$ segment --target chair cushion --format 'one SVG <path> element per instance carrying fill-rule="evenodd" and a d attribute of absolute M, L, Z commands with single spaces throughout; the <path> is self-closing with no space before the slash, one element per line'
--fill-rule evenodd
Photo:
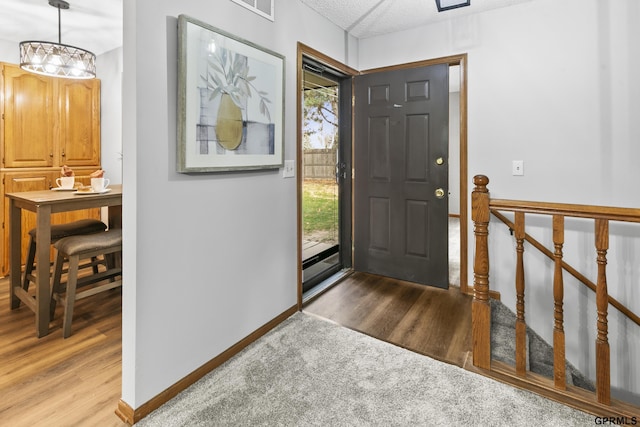
<path fill-rule="evenodd" d="M 54 241 L 64 237 L 101 232 L 106 231 L 107 225 L 101 221 L 96 219 L 83 219 L 72 222 L 61 224 L 51 224 L 51 240 Z M 32 228 L 28 233 L 34 240 L 36 237 L 36 228 Z"/>
<path fill-rule="evenodd" d="M 65 237 L 57 241 L 53 246 L 60 252 L 67 255 L 75 255 L 83 252 L 104 249 L 108 249 L 114 246 L 122 245 L 122 229 L 111 229 L 105 232 L 83 235 L 71 236 Z"/>

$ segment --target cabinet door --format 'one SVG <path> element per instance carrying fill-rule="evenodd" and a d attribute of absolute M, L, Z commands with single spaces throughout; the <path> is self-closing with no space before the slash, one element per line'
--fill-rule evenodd
<path fill-rule="evenodd" d="M 44 172 L 3 173 L 4 193 L 44 190 L 50 188 L 52 173 L 48 171 Z M 9 238 L 8 234 L 9 226 L 9 203 L 3 193 L 3 217 L 5 233 L 2 244 L 2 265 L 0 269 L 3 275 L 7 275 L 9 268 Z M 31 212 L 23 212 L 22 219 L 22 243 L 21 252 L 23 262 L 29 240 L 27 236 L 28 230 L 36 226 L 36 221 L 35 214 Z"/>
<path fill-rule="evenodd" d="M 57 120 L 57 107 L 54 95 L 54 85 L 50 78 L 23 71 L 18 66 L 3 64 L 4 116 L 2 143 L 4 158 L 4 167 L 48 167 L 53 165 L 53 151 L 58 133 Z"/>
<path fill-rule="evenodd" d="M 60 152 L 57 166 L 65 165 L 72 166 L 100 165 L 100 81 L 95 79 L 87 80 L 72 80 L 60 79 L 59 83 L 60 105 L 61 109 L 60 114 Z"/>

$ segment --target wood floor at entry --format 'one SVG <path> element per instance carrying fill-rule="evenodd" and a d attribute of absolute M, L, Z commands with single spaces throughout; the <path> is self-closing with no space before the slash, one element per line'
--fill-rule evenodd
<path fill-rule="evenodd" d="M 472 345 L 471 336 L 471 305 L 472 297 L 461 293 L 458 287 L 450 287 L 446 290 L 366 273 L 356 272 L 326 292 L 321 297 L 307 305 L 303 311 L 323 317 L 349 328 L 418 353 L 462 367 L 470 363 Z"/>

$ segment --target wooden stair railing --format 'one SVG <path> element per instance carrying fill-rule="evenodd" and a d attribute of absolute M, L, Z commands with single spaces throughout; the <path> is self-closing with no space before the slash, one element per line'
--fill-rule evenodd
<path fill-rule="evenodd" d="M 474 274 L 474 295 L 472 306 L 473 365 L 504 381 L 535 391 L 550 398 L 597 415 L 628 417 L 636 420 L 640 419 L 640 407 L 611 398 L 610 383 L 610 355 L 607 318 L 609 303 L 640 326 L 640 317 L 608 295 L 606 270 L 610 221 L 640 222 L 640 209 L 593 206 L 523 201 L 491 199 L 487 187 L 489 180 L 485 175 L 476 175 L 474 179 L 475 188 L 472 193 L 472 219 L 474 223 L 475 245 Z M 490 330 L 491 326 L 491 309 L 489 301 L 489 272 L 488 227 L 491 213 L 504 222 L 515 233 L 516 249 L 516 340 L 515 369 L 505 364 L 491 360 Z M 554 379 L 550 380 L 526 371 L 526 346 L 524 241 L 530 243 L 554 261 L 553 291 L 554 303 L 553 343 L 554 357 Z M 597 325 L 596 352 L 596 377 L 595 394 L 573 386 L 567 386 L 565 367 L 565 339 L 563 305 L 564 290 L 563 273 L 564 269 L 596 292 Z M 595 224 L 595 245 L 597 256 L 597 284 L 592 283 L 563 260 L 564 222 L 566 217 L 591 218 Z M 525 233 L 525 217 L 526 213 L 549 215 L 552 221 L 554 253 Z M 514 222 L 510 221 L 498 211 L 514 212 Z"/>
<path fill-rule="evenodd" d="M 594 292 L 596 292 L 596 284 L 595 284 L 563 260 L 561 262 L 562 269 L 570 274 L 580 282 L 591 289 Z M 609 303 L 614 307 L 639 326 L 640 326 L 640 317 L 625 306 L 609 294 Z M 544 246 L 539 242 L 528 234 L 525 232 L 525 241 L 552 260 L 555 260 L 555 254 Z M 508 228 L 512 230 L 515 228 L 515 224 L 506 217 L 496 210 L 491 210 L 491 214 L 508 226 Z"/>

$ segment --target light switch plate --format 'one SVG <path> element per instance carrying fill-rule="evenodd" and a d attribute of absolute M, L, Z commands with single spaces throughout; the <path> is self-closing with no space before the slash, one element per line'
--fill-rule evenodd
<path fill-rule="evenodd" d="M 524 174 L 524 168 L 523 161 L 521 160 L 513 160 L 512 165 L 512 175 L 517 176 L 523 176 Z"/>
<path fill-rule="evenodd" d="M 286 160 L 284 161 L 283 178 L 291 178 L 295 176 L 295 161 L 293 160 Z"/>

